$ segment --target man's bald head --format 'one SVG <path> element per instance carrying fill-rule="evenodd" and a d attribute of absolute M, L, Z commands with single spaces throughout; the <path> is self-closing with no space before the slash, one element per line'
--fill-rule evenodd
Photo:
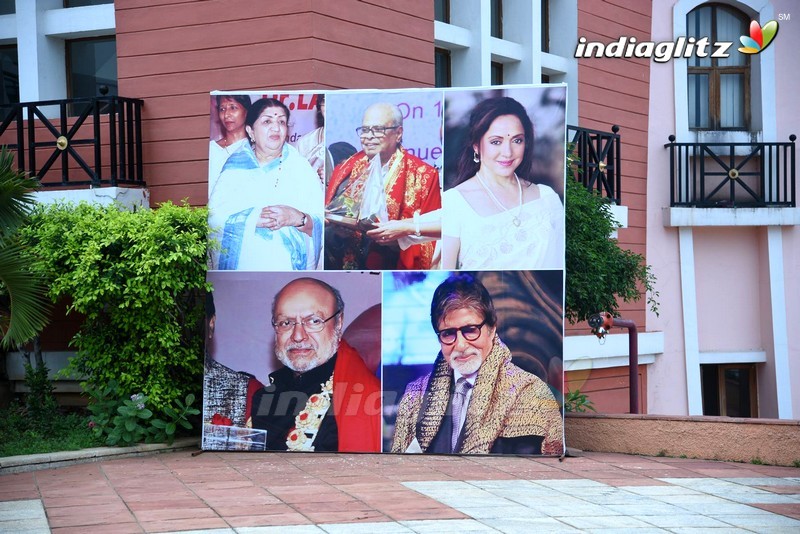
<path fill-rule="evenodd" d="M 403 126 L 403 116 L 398 106 L 390 103 L 376 103 L 367 107 L 364 115 L 365 119 L 368 115 L 383 118 L 388 118 L 392 126 Z"/>
<path fill-rule="evenodd" d="M 403 127 L 403 117 L 398 107 L 388 103 L 376 103 L 369 106 L 365 111 L 362 121 L 362 128 L 374 128 L 385 129 L 382 135 L 374 131 L 361 135 L 362 148 L 369 158 L 379 154 L 384 165 L 396 151 L 402 139 Z"/>
<path fill-rule="evenodd" d="M 334 307 L 343 314 L 345 305 L 339 291 L 329 284 L 321 280 L 309 277 L 303 277 L 294 280 L 285 285 L 275 296 L 272 303 L 272 314 L 274 319 L 276 311 L 276 305 L 283 294 L 293 294 L 296 292 L 304 292 L 309 290 L 313 293 L 317 293 L 321 291 L 327 292 L 333 300 Z"/>

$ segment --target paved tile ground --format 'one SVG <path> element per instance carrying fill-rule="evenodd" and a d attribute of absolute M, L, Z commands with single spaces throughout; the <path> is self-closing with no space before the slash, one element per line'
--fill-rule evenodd
<path fill-rule="evenodd" d="M 694 460 L 588 453 L 583 457 L 560 460 L 526 458 L 375 455 L 204 453 L 175 452 L 150 456 L 114 460 L 25 473 L 0 475 L 0 532 L 107 533 L 160 532 L 322 534 L 480 532 L 526 533 L 536 532 L 671 532 L 675 533 L 800 532 L 800 469 Z"/>

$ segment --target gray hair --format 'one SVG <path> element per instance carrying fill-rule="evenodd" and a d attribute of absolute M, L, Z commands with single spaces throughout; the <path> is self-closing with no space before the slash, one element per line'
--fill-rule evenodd
<path fill-rule="evenodd" d="M 403 115 L 398 106 L 390 103 L 384 102 L 380 102 L 368 106 L 367 111 L 371 108 L 382 108 L 388 110 L 390 113 L 393 124 L 393 126 L 403 126 Z"/>
<path fill-rule="evenodd" d="M 431 321 L 434 331 L 438 332 L 440 322 L 450 313 L 456 310 L 465 308 L 473 311 L 482 317 L 490 328 L 497 324 L 497 316 L 491 296 L 483 284 L 475 277 L 468 273 L 458 273 L 450 276 L 436 288 L 431 305 Z"/>

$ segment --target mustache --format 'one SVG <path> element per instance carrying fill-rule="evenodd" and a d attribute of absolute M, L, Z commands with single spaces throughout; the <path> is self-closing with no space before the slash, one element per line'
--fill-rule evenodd
<path fill-rule="evenodd" d="M 472 348 L 462 351 L 453 350 L 450 354 L 450 359 L 459 358 L 465 356 L 480 356 L 480 351 L 475 348 Z"/>
<path fill-rule="evenodd" d="M 311 344 L 305 343 L 294 343 L 290 342 L 285 345 L 285 350 L 312 350 L 315 348 Z"/>

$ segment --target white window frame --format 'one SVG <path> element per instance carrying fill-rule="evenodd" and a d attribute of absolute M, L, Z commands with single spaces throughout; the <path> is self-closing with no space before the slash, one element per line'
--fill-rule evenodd
<path fill-rule="evenodd" d="M 688 104 L 688 60 L 684 58 L 673 59 L 675 106 L 675 135 L 679 142 L 760 142 L 777 139 L 775 80 L 774 46 L 751 58 L 750 103 L 751 124 L 750 131 L 694 130 L 689 129 Z M 774 19 L 774 8 L 768 0 L 718 0 L 715 2 L 729 5 L 756 19 L 762 24 Z M 687 35 L 687 14 L 700 5 L 711 3 L 707 0 L 678 0 L 673 9 L 673 40 Z M 733 47 L 738 47 L 738 43 L 734 43 Z"/>

